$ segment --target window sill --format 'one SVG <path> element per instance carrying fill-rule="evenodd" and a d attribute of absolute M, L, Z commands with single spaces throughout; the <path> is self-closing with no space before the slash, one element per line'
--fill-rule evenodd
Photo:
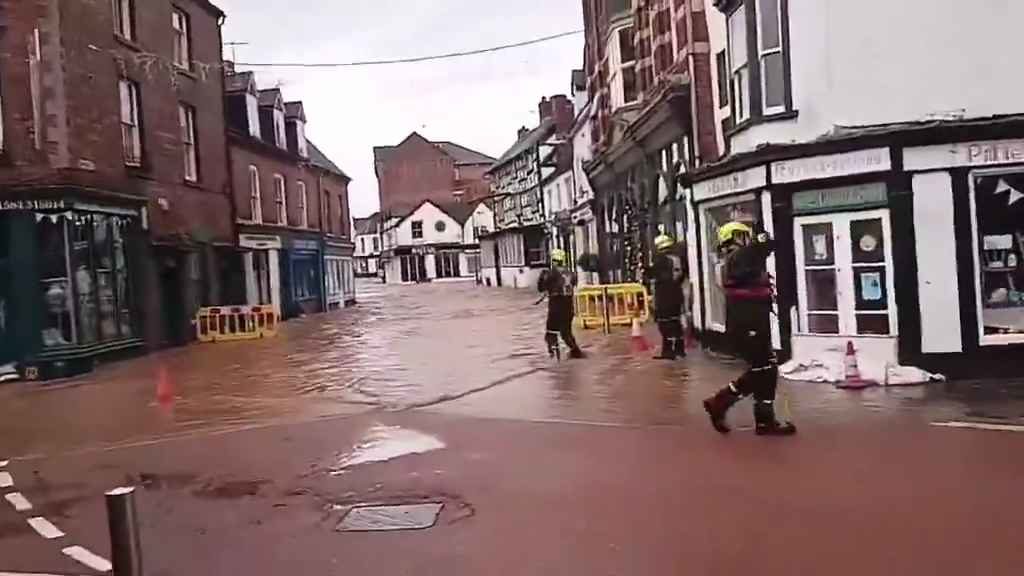
<path fill-rule="evenodd" d="M 114 32 L 113 36 L 118 43 L 136 52 L 143 52 L 144 50 L 142 46 L 135 41 L 131 39 L 127 38 L 120 34 L 116 32 Z"/>
<path fill-rule="evenodd" d="M 730 138 L 754 126 L 773 122 L 790 120 L 798 118 L 800 112 L 796 110 L 792 110 L 763 116 L 750 118 L 730 128 L 724 133 L 725 137 Z"/>
<path fill-rule="evenodd" d="M 148 180 L 155 180 L 155 176 L 151 172 L 149 168 L 145 164 L 133 165 L 126 164 L 125 169 L 129 175 L 138 178 Z"/>
<path fill-rule="evenodd" d="M 179 74 L 187 77 L 193 80 L 198 81 L 200 77 L 190 68 L 183 67 L 177 64 L 173 64 L 175 71 Z"/>
<path fill-rule="evenodd" d="M 183 183 L 184 185 L 192 188 L 201 189 L 205 190 L 205 188 L 199 180 L 193 180 L 183 179 Z"/>

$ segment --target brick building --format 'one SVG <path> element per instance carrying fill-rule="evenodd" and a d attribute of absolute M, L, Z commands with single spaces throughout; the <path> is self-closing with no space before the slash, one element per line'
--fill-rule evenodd
<path fill-rule="evenodd" d="M 184 342 L 189 338 L 189 320 L 198 306 L 221 303 L 234 245 L 225 146 L 220 24 L 224 14 L 206 0 L 84 2 L 65 0 L 2 0 L 0 8 L 0 258 L 0 362 L 17 361 L 27 367 L 28 377 L 52 377 L 91 367 L 97 357 L 147 345 L 153 347 Z"/>
<path fill-rule="evenodd" d="M 454 143 L 445 141 L 433 142 L 414 132 L 398 145 L 374 147 L 375 171 L 378 179 L 381 210 L 384 220 L 394 216 L 405 216 L 425 200 L 446 205 L 454 201 L 471 202 L 489 195 L 490 187 L 484 176 L 496 159 Z"/>
<path fill-rule="evenodd" d="M 716 129 L 707 20 L 702 0 L 583 0 L 586 35 L 585 69 L 592 110 L 591 142 L 593 158 L 588 161 L 587 171 L 595 196 L 593 205 L 601 254 L 601 277 L 606 281 L 634 280 L 640 267 L 650 258 L 652 238 L 662 230 L 682 236 L 687 232 L 685 204 L 679 201 L 678 175 L 719 159 L 720 153 Z"/>
<path fill-rule="evenodd" d="M 235 72 L 229 63 L 225 77 L 225 96 L 228 124 L 228 143 L 239 247 L 243 250 L 238 290 L 240 300 L 252 305 L 270 305 L 285 319 L 301 314 L 318 312 L 354 301 L 354 270 L 347 190 L 350 178 L 305 137 L 306 116 L 301 102 L 285 102 L 280 89 L 258 90 L 253 72 Z"/>

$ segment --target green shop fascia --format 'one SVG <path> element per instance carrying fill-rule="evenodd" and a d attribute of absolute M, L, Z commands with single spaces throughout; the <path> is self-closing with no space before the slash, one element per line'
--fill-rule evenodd
<path fill-rule="evenodd" d="M 99 357 L 142 346 L 136 310 L 137 248 L 144 241 L 140 209 L 133 207 L 104 206 L 57 198 L 56 199 L 0 200 L 0 366 L 15 364 L 24 378 L 45 380 L 72 375 L 90 370 Z"/>

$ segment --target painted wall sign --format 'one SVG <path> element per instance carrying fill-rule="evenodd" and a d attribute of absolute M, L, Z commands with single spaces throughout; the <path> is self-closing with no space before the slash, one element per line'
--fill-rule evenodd
<path fill-rule="evenodd" d="M 48 210 L 65 210 L 66 204 L 64 200 L 2 200 L 0 203 L 0 211 Z"/>
<path fill-rule="evenodd" d="M 803 191 L 794 193 L 792 202 L 794 214 L 803 214 L 836 211 L 847 209 L 883 206 L 887 205 L 887 189 L 885 183 L 874 183 L 857 186 L 852 186 L 837 188 Z"/>
<path fill-rule="evenodd" d="M 772 183 L 787 183 L 868 173 L 886 171 L 891 170 L 891 160 L 889 148 L 876 148 L 847 153 L 819 156 L 776 162 L 771 165 Z"/>
<path fill-rule="evenodd" d="M 293 250 L 304 251 L 318 251 L 320 246 L 318 241 L 310 240 L 299 240 L 297 239 L 292 241 L 291 246 Z"/>
<path fill-rule="evenodd" d="M 748 191 L 766 186 L 767 182 L 767 169 L 764 165 L 721 176 L 700 182 L 694 183 L 693 188 L 694 199 L 698 202 L 717 197 Z"/>
<path fill-rule="evenodd" d="M 964 166 L 985 166 L 1024 163 L 1024 140 L 1010 140 L 983 141 L 947 144 L 904 149 L 904 165 L 906 170 L 927 170 L 941 168 Z"/>

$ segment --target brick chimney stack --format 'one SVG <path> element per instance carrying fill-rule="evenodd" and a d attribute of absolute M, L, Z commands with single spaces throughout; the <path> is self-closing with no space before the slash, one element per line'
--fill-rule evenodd
<path fill-rule="evenodd" d="M 562 93 L 551 97 L 550 102 L 552 109 L 552 117 L 554 118 L 556 129 L 556 134 L 563 137 L 567 137 L 571 131 L 575 120 L 575 108 L 572 100 Z"/>

